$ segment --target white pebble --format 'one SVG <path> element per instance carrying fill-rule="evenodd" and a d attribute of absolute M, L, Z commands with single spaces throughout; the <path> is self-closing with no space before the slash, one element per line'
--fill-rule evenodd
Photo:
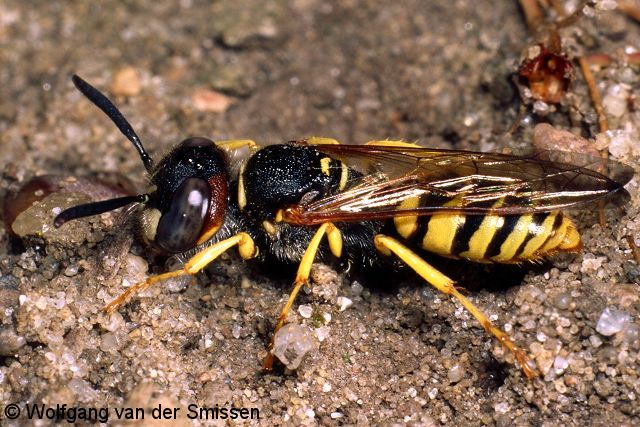
<path fill-rule="evenodd" d="M 433 388 L 429 390 L 427 394 L 428 394 L 428 396 L 431 400 L 435 399 L 438 393 L 438 389 L 437 388 Z"/>
<path fill-rule="evenodd" d="M 310 330 L 306 327 L 294 323 L 290 323 L 282 327 L 275 335 L 274 340 L 273 353 L 288 369 L 295 370 L 300 364 L 305 355 L 316 348 L 316 342 Z"/>
<path fill-rule="evenodd" d="M 507 413 L 510 409 L 510 407 L 508 403 L 506 402 L 501 402 L 494 405 L 494 409 L 497 413 L 502 414 L 503 414 Z"/>
<path fill-rule="evenodd" d="M 607 307 L 602 313 L 596 326 L 596 331 L 605 336 L 611 336 L 624 329 L 627 323 L 631 321 L 629 314 L 623 311 L 613 308 Z"/>
<path fill-rule="evenodd" d="M 589 338 L 589 340 L 591 344 L 594 348 L 597 348 L 601 346 L 602 344 L 602 340 L 596 335 L 591 335 Z"/>
<path fill-rule="evenodd" d="M 330 332 L 330 328 L 326 326 L 317 327 L 314 331 L 318 341 L 322 342 L 328 337 Z"/>
<path fill-rule="evenodd" d="M 625 130 L 620 129 L 618 130 L 613 130 L 605 132 L 605 137 L 608 141 L 608 147 L 611 154 L 616 157 L 631 156 L 635 156 L 640 155 L 640 147 L 638 147 L 637 141 L 633 131 L 625 129 Z"/>
<path fill-rule="evenodd" d="M 313 312 L 313 308 L 309 305 L 300 305 L 298 309 L 299 314 L 304 318 L 308 319 L 312 317 Z"/>
<path fill-rule="evenodd" d="M 448 374 L 448 378 L 451 383 L 456 383 L 463 379 L 465 372 L 463 368 L 459 365 L 455 365 L 449 370 Z"/>
<path fill-rule="evenodd" d="M 545 342 L 547 339 L 547 337 L 545 333 L 541 331 L 539 331 L 536 336 L 537 340 L 541 342 Z"/>
<path fill-rule="evenodd" d="M 565 358 L 560 356 L 556 356 L 554 360 L 554 364 L 553 366 L 556 373 L 557 374 L 561 374 L 565 370 L 568 368 L 569 364 L 568 360 Z"/>
<path fill-rule="evenodd" d="M 603 107 L 608 114 L 615 117 L 621 117 L 625 113 L 627 109 L 629 93 L 625 85 L 619 85 L 617 84 L 610 87 L 607 92 L 602 101 Z"/>
<path fill-rule="evenodd" d="M 324 320 L 324 323 L 327 324 L 331 321 L 332 317 L 330 313 L 325 312 L 321 314 Z"/>
<path fill-rule="evenodd" d="M 617 8 L 618 4 L 617 0 L 598 0 L 595 5 L 596 9 L 600 10 L 611 11 L 609 10 L 614 10 Z"/>
<path fill-rule="evenodd" d="M 232 336 L 237 339 L 239 339 L 241 334 L 241 326 L 238 324 L 234 324 L 232 327 Z"/>
<path fill-rule="evenodd" d="M 352 300 L 346 297 L 341 296 L 336 299 L 337 303 L 341 312 L 345 310 L 353 304 Z"/>

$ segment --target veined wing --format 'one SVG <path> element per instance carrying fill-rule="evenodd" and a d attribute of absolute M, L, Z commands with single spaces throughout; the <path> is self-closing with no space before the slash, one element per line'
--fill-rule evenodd
<path fill-rule="evenodd" d="M 373 219 L 383 219 L 404 215 L 430 215 L 441 212 L 456 212 L 470 214 L 514 215 L 563 209 L 604 198 L 614 193 L 625 194 L 623 187 L 633 176 L 633 170 L 626 165 L 597 157 L 554 151 L 547 151 L 526 155 L 514 155 L 465 151 L 374 145 L 313 145 L 320 151 L 343 162 L 358 172 L 348 183 L 344 191 L 324 198 L 293 206 L 285 211 L 284 221 L 308 225 L 331 221 L 351 221 Z"/>

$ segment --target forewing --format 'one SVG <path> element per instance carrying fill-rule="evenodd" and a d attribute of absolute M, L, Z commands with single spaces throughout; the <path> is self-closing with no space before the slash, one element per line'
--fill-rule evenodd
<path fill-rule="evenodd" d="M 468 214 L 495 214 L 502 215 L 530 213 L 562 209 L 597 200 L 619 191 L 633 177 L 633 170 L 622 164 L 596 157 L 551 151 L 525 155 L 513 155 L 452 150 L 381 146 L 319 145 L 315 147 L 324 153 L 342 161 L 359 172 L 360 176 L 348 182 L 345 190 L 337 194 L 289 209 L 286 214 L 287 221 L 303 224 L 311 224 L 329 221 L 351 221 L 369 219 L 383 219 L 401 215 L 430 215 L 440 212 L 462 212 Z"/>

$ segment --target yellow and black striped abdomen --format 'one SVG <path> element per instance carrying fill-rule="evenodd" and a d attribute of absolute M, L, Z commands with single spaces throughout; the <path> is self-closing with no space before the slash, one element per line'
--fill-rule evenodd
<path fill-rule="evenodd" d="M 407 240 L 417 241 L 423 249 L 446 257 L 466 259 L 477 262 L 516 263 L 526 261 L 534 261 L 558 251 L 578 251 L 581 247 L 581 240 L 576 228 L 572 222 L 559 211 L 552 211 L 539 213 L 522 215 L 471 215 L 460 213 L 442 213 L 429 216 L 407 216 L 394 218 L 395 227 L 399 235 Z M 423 202 L 416 197 L 403 202 L 402 208 L 414 208 Z M 455 206 L 456 201 L 452 200 L 443 205 Z"/>

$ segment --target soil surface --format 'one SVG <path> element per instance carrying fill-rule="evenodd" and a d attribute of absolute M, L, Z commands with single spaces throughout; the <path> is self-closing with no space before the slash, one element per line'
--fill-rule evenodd
<path fill-rule="evenodd" d="M 541 376 L 529 381 L 508 353 L 458 304 L 409 274 L 379 278 L 351 276 L 335 266 L 314 265 L 311 287 L 301 294 L 289 318 L 295 350 L 310 341 L 310 350 L 294 371 L 280 365 L 266 373 L 260 364 L 279 312 L 288 295 L 296 269 L 284 272 L 242 261 L 233 250 L 194 278 L 168 281 L 145 292 L 109 317 L 100 309 L 134 282 L 180 265 L 150 251 L 137 239 L 129 212 L 106 214 L 52 228 L 52 218 L 60 208 L 144 189 L 146 176 L 137 153 L 110 121 L 72 86 L 70 75 L 77 73 L 113 98 L 156 160 L 186 136 L 201 135 L 217 140 L 248 138 L 265 144 L 317 135 L 355 144 L 385 138 L 413 141 L 431 147 L 484 151 L 530 147 L 534 124 L 545 122 L 609 146 L 610 157 L 640 168 L 637 50 L 640 46 L 640 24 L 621 10 L 607 10 L 613 2 L 599 1 L 559 32 L 562 51 L 572 60 L 574 80 L 559 105 L 534 102 L 515 76 L 524 58 L 535 54 L 539 42 L 549 43 L 550 26 L 533 35 L 517 2 L 484 0 L 296 1 L 62 2 L 5 0 L 0 5 L 0 194 L 5 205 L 0 250 L 0 425 L 52 425 L 57 415 L 63 422 L 156 425 L 159 414 L 171 425 L 246 423 L 266 425 L 572 425 L 638 425 L 640 413 L 640 269 L 629 244 L 640 245 L 640 200 L 637 176 L 627 187 L 632 198 L 624 207 L 605 210 L 603 227 L 595 205 L 569 212 L 581 231 L 585 250 L 529 266 L 487 266 L 426 257 L 468 291 L 466 295 L 531 356 Z M 597 63 L 592 68 L 611 132 L 602 135 L 586 82 L 574 58 L 587 55 Z M 221 419 L 232 408 L 258 409 L 259 420 Z M 117 420 L 120 408 L 130 409 L 137 421 Z M 548 22 L 561 21 L 553 10 L 542 10 Z M 39 417 L 27 414 L 34 406 L 50 410 Z M 570 10 L 583 2 L 559 1 Z M 33 177 L 47 176 L 24 187 Z"/>

